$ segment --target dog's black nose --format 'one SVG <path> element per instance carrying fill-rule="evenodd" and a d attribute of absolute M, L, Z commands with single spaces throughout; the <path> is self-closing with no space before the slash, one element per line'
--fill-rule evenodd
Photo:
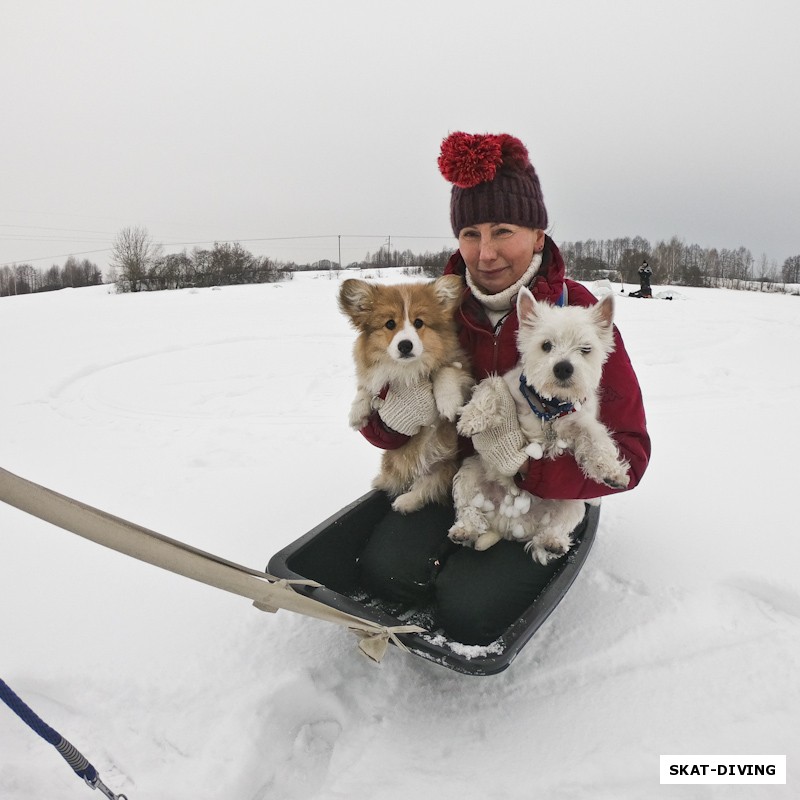
<path fill-rule="evenodd" d="M 397 345 L 397 347 L 402 356 L 408 356 L 413 349 L 413 342 L 409 340 L 401 340 Z"/>
<path fill-rule="evenodd" d="M 559 380 L 567 380 L 572 376 L 574 369 L 572 363 L 566 360 L 563 360 L 556 363 L 553 368 L 554 375 Z"/>

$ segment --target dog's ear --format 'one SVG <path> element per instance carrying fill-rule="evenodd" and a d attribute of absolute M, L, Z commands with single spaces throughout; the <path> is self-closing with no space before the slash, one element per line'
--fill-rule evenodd
<path fill-rule="evenodd" d="M 526 287 L 522 287 L 517 296 L 517 315 L 520 324 L 534 324 L 536 320 L 537 314 L 536 307 L 537 303 L 532 293 Z"/>
<path fill-rule="evenodd" d="M 340 287 L 338 302 L 340 310 L 351 319 L 352 323 L 359 329 L 363 326 L 372 310 L 374 303 L 374 287 L 365 281 L 357 279 L 346 279 Z"/>
<path fill-rule="evenodd" d="M 440 302 L 448 311 L 453 312 L 457 309 L 461 299 L 463 291 L 463 285 L 461 277 L 457 275 L 445 275 L 436 279 L 433 284 L 435 294 Z"/>
<path fill-rule="evenodd" d="M 593 306 L 593 314 L 597 323 L 605 328 L 611 329 L 613 324 L 614 310 L 614 298 L 613 294 L 609 293 L 601 300 Z"/>

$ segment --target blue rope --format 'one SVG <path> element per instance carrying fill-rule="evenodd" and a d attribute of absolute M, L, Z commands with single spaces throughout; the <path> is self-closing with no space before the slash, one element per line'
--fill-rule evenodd
<path fill-rule="evenodd" d="M 97 771 L 77 749 L 33 712 L 10 688 L 4 681 L 0 678 L 0 699 L 30 727 L 50 744 L 54 746 L 78 776 L 95 788 L 99 780 Z"/>

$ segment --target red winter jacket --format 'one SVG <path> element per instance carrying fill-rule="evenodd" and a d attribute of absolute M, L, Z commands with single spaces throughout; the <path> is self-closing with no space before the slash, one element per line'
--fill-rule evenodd
<path fill-rule="evenodd" d="M 600 419 L 608 427 L 622 454 L 630 464 L 630 490 L 638 484 L 646 469 L 651 451 L 640 387 L 619 332 L 615 327 L 615 350 L 604 365 L 600 391 Z M 491 374 L 503 374 L 513 368 L 519 359 L 515 340 L 519 322 L 515 310 L 506 318 L 496 336 L 482 306 L 466 286 L 457 319 L 460 325 L 460 341 L 470 356 L 475 380 L 479 381 Z M 541 460 L 529 459 L 527 475 L 517 478 L 518 485 L 532 494 L 546 499 L 586 499 L 614 493 L 618 491 L 586 478 L 569 452 L 557 458 Z M 594 295 L 581 285 L 564 277 L 564 263 L 557 246 L 547 236 L 542 267 L 529 286 L 536 299 L 557 303 L 565 288 L 569 305 L 589 306 L 596 302 Z M 408 441 L 408 437 L 388 429 L 375 412 L 362 433 L 371 443 L 384 449 L 395 449 Z M 449 261 L 444 273 L 464 275 L 466 267 L 459 251 Z M 471 452 L 471 442 L 465 442 L 464 454 Z"/>

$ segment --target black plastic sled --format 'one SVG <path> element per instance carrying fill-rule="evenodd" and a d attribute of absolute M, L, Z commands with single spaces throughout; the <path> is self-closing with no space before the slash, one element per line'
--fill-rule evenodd
<path fill-rule="evenodd" d="M 326 605 L 385 626 L 416 624 L 429 630 L 432 616 L 424 609 L 403 609 L 398 613 L 396 604 L 389 604 L 370 596 L 358 582 L 358 559 L 366 541 L 376 525 L 390 509 L 390 501 L 383 492 L 371 490 L 277 553 L 270 559 L 267 570 L 273 577 L 291 579 L 310 579 L 320 583 L 321 587 L 296 586 L 297 590 Z M 398 639 L 414 654 L 464 674 L 488 676 L 505 670 L 562 599 L 582 567 L 591 548 L 598 526 L 600 507 L 587 504 L 584 519 L 573 534 L 575 544 L 561 562 L 561 566 L 528 608 L 495 642 L 485 647 L 467 646 L 451 640 L 438 629 L 425 633 L 398 634 Z"/>

